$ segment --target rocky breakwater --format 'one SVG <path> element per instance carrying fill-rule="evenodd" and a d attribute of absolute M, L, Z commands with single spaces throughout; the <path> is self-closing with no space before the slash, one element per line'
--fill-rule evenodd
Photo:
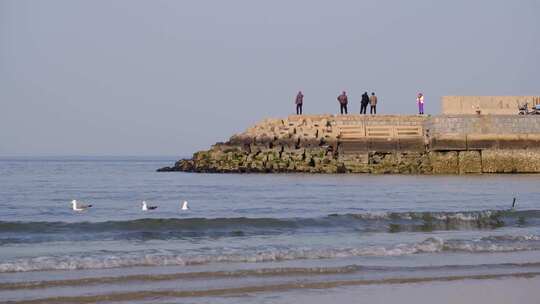
<path fill-rule="evenodd" d="M 540 173 L 540 117 L 511 115 L 440 115 L 432 117 L 397 115 L 301 115 L 280 119 L 266 119 L 242 133 L 232 136 L 227 142 L 214 144 L 209 150 L 196 152 L 191 159 L 179 160 L 174 166 L 161 168 L 157 171 L 214 172 L 244 173 L 250 172 L 356 173 L 429 174 L 533 173 Z"/>
<path fill-rule="evenodd" d="M 227 142 L 214 144 L 209 150 L 196 152 L 191 159 L 178 160 L 173 167 L 164 167 L 157 171 L 213 172 L 230 173 L 268 172 L 343 173 L 387 173 L 428 174 L 433 172 L 424 126 L 427 118 L 420 116 L 388 115 L 367 116 L 363 115 L 297 115 L 282 119 L 267 119 L 239 134 L 232 136 Z"/>

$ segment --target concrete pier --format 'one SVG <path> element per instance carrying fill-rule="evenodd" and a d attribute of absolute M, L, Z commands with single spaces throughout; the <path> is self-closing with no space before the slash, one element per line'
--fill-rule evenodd
<path fill-rule="evenodd" d="M 414 115 L 295 115 L 279 119 L 266 119 L 239 134 L 233 135 L 227 142 L 214 144 L 209 150 L 196 152 L 191 159 L 180 160 L 172 167 L 162 168 L 158 171 L 218 172 L 242 173 L 247 172 L 305 172 L 312 173 L 441 174 L 522 173 L 540 173 L 540 117 L 534 116 L 502 115 L 471 115 L 467 114 L 445 115 L 430 117 Z"/>

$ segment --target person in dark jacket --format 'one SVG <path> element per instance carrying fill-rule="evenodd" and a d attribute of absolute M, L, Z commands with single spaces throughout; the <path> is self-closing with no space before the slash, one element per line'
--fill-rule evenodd
<path fill-rule="evenodd" d="M 298 115 L 302 115 L 303 98 L 304 96 L 302 92 L 303 91 L 299 91 L 296 97 L 295 103 L 296 105 L 296 114 Z"/>
<path fill-rule="evenodd" d="M 348 114 L 347 110 L 348 98 L 345 91 L 343 91 L 342 94 L 337 97 L 337 99 L 340 105 L 340 110 L 341 114 Z"/>
<path fill-rule="evenodd" d="M 361 103 L 360 114 L 366 114 L 368 103 L 369 105 L 370 99 L 369 101 L 369 96 L 367 92 L 363 92 L 365 93 L 362 96 Z"/>

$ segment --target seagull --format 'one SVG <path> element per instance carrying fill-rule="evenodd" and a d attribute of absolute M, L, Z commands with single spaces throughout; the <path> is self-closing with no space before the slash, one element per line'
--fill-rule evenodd
<path fill-rule="evenodd" d="M 516 205 L 516 199 L 514 196 L 512 206 L 512 208 L 510 209 L 514 210 Z"/>
<path fill-rule="evenodd" d="M 89 208 L 93 206 L 92 205 L 82 204 L 83 203 L 78 203 L 77 200 L 72 200 L 72 209 L 75 211 L 79 211 L 77 212 L 84 211 Z"/>
<path fill-rule="evenodd" d="M 148 206 L 146 202 L 147 201 L 142 201 L 142 211 L 145 211 L 157 209 L 157 206 Z"/>
<path fill-rule="evenodd" d="M 187 201 L 183 201 L 183 203 L 181 205 L 181 210 L 189 210 L 188 203 Z"/>

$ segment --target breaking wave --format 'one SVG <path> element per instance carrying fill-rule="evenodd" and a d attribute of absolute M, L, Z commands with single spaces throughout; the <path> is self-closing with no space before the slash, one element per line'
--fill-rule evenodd
<path fill-rule="evenodd" d="M 0 221 L 0 246 L 5 244 L 62 241 L 121 239 L 131 240 L 176 239 L 196 237 L 242 236 L 274 234 L 308 231 L 354 231 L 387 232 L 454 230 L 493 229 L 506 226 L 531 226 L 540 225 L 540 210 L 514 211 L 502 210 L 485 210 L 483 211 L 449 212 L 406 212 L 398 213 L 392 212 L 348 214 L 332 214 L 324 217 L 304 218 L 198 218 L 140 219 L 124 221 L 89 222 L 22 222 Z"/>
<path fill-rule="evenodd" d="M 80 255 L 58 256 L 45 256 L 29 258 L 22 258 L 0 262 L 0 273 L 51 270 L 95 269 L 142 266 L 179 266 L 200 265 L 212 263 L 252 263 L 309 259 L 333 259 L 360 256 L 400 256 L 425 253 L 458 252 L 478 253 L 485 252 L 512 252 L 517 251 L 540 250 L 540 236 L 534 235 L 525 235 L 523 236 L 495 236 L 469 240 L 461 239 L 452 239 L 446 240 L 436 237 L 431 237 L 417 243 L 404 243 L 386 247 L 379 246 L 329 248 L 267 248 L 263 249 L 253 248 L 243 248 L 231 253 L 224 254 L 214 253 L 197 255 L 171 250 L 123 252 L 102 251 Z"/>

